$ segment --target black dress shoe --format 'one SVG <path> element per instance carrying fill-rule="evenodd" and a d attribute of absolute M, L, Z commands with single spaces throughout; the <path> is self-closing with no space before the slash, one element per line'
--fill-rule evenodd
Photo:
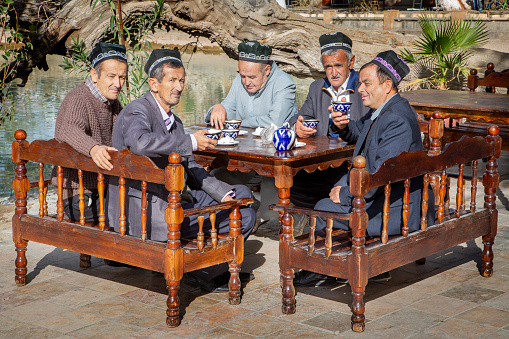
<path fill-rule="evenodd" d="M 229 287 L 228 285 L 230 276 L 230 272 L 225 272 L 223 275 L 211 281 L 206 281 L 192 274 L 187 274 L 187 281 L 194 284 L 198 286 L 202 289 L 211 293 L 220 293 L 229 291 Z M 240 272 L 239 275 L 241 282 L 246 282 L 256 279 L 253 273 L 244 272 Z"/>
<path fill-rule="evenodd" d="M 369 279 L 369 281 L 376 282 L 381 282 L 390 280 L 392 278 L 390 272 L 389 270 L 389 272 L 385 272 L 373 277 Z"/>
<path fill-rule="evenodd" d="M 333 281 L 334 278 L 328 276 L 313 272 L 305 270 L 301 270 L 295 274 L 293 281 L 294 286 L 301 286 L 314 287 L 323 285 L 329 281 Z"/>
<path fill-rule="evenodd" d="M 106 259 L 104 259 L 104 263 L 109 266 L 114 267 L 125 267 L 134 268 L 134 266 L 120 262 L 115 261 Z"/>
<path fill-rule="evenodd" d="M 390 272 L 386 272 L 370 278 L 369 278 L 368 282 L 380 282 L 387 281 L 391 279 L 391 275 Z M 347 284 L 349 283 L 348 279 L 340 278 L 336 278 L 336 282 L 340 284 Z"/>

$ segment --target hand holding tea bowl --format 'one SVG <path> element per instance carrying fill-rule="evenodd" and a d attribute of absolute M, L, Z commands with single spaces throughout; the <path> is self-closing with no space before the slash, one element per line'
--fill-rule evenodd
<path fill-rule="evenodd" d="M 345 115 L 349 115 L 350 108 L 352 104 L 351 102 L 335 101 L 333 101 L 331 105 L 334 112 L 339 112 Z"/>
<path fill-rule="evenodd" d="M 220 137 L 222 133 L 222 131 L 218 129 L 208 129 L 204 135 L 214 140 L 219 140 Z"/>
<path fill-rule="evenodd" d="M 316 128 L 319 124 L 319 120 L 317 119 L 309 118 L 305 118 L 301 116 L 299 116 L 297 121 L 295 125 L 295 131 L 298 137 L 301 138 L 308 138 L 312 136 L 317 132 Z"/>
<path fill-rule="evenodd" d="M 243 121 L 239 120 L 225 120 L 224 123 L 225 129 L 229 129 L 236 130 L 240 129 L 241 123 Z"/>
<path fill-rule="evenodd" d="M 349 114 L 344 114 L 340 112 L 336 111 L 333 110 L 333 106 L 331 104 L 328 109 L 330 113 L 330 117 L 332 118 L 332 123 L 339 129 L 343 129 L 346 127 L 350 120 L 349 118 Z"/>

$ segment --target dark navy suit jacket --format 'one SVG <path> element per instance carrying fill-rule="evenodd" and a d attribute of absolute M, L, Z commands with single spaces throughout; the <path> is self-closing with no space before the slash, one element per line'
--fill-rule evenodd
<path fill-rule="evenodd" d="M 416 113 L 406 99 L 402 98 L 399 94 L 395 94 L 385 105 L 379 115 L 374 122 L 370 119 L 375 110 L 371 111 L 359 121 L 350 121 L 346 128 L 340 131 L 340 137 L 351 144 L 356 143 L 353 157 L 362 154 L 366 159 L 366 168 L 371 174 L 375 172 L 385 160 L 399 155 L 403 151 L 411 152 L 423 150 L 421 136 Z M 366 210 L 369 216 L 368 233 L 371 237 L 381 235 L 384 197 L 384 187 L 377 187 L 370 190 L 365 197 L 366 203 Z M 400 234 L 402 225 L 402 213 L 404 186 L 403 182 L 391 184 L 391 193 L 388 234 Z M 418 177 L 411 180 L 410 191 L 410 202 L 409 231 L 414 231 L 420 228 L 422 188 L 422 177 Z M 339 195 L 341 205 L 351 206 L 353 197 L 350 192 L 350 188 L 344 180 L 340 180 L 337 184 L 342 186 Z M 434 217 L 434 204 L 430 203 L 428 210 L 428 223 L 433 225 Z M 434 202 L 433 194 L 430 188 L 430 201 Z"/>

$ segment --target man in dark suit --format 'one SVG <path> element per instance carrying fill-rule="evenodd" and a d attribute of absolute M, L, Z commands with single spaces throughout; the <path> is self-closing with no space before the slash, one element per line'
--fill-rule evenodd
<path fill-rule="evenodd" d="M 356 89 L 358 85 L 358 73 L 354 70 L 355 56 L 352 51 L 352 39 L 340 32 L 323 34 L 319 39 L 321 50 L 321 60 L 326 74 L 325 78 L 319 79 L 311 83 L 306 100 L 299 111 L 299 115 L 290 119 L 290 124 L 294 126 L 298 138 L 309 138 L 315 135 L 322 136 L 338 136 L 334 127 L 334 123 L 330 115 L 332 111 L 331 105 L 333 101 L 340 101 L 351 102 L 350 115 L 350 120 L 359 120 L 370 110 L 362 104 L 361 96 Z M 317 171 L 310 173 L 303 171 L 298 172 L 294 179 L 294 184 L 291 189 L 290 200 L 295 206 L 311 208 L 321 199 L 327 197 L 330 190 L 338 180 L 348 172 L 348 168 L 346 164 L 337 168 L 330 168 L 324 171 Z M 316 129 L 303 126 L 303 120 L 312 118 L 320 120 Z"/>
<path fill-rule="evenodd" d="M 160 49 L 152 52 L 144 68 L 149 77 L 150 90 L 141 97 L 133 101 L 122 110 L 113 127 L 113 146 L 119 150 L 127 148 L 135 154 L 149 156 L 160 169 L 168 165 L 168 155 L 173 152 L 180 153 L 186 176 L 186 187 L 182 193 L 182 205 L 184 209 L 207 206 L 218 202 L 231 200 L 235 198 L 251 198 L 251 192 L 247 187 L 240 185 L 229 185 L 214 178 L 201 166 L 195 162 L 192 151 L 213 148 L 218 142 L 205 136 L 205 129 L 192 134 L 186 134 L 181 120 L 170 109 L 179 103 L 185 80 L 185 71 L 178 50 Z M 147 235 L 150 240 L 167 241 L 167 225 L 165 221 L 165 210 L 168 203 L 167 198 L 169 193 L 163 185 L 148 183 L 147 188 L 148 211 L 147 222 Z M 141 182 L 130 180 L 126 183 L 128 201 L 126 209 L 127 219 L 127 235 L 141 236 Z M 228 279 L 227 264 L 221 264 L 210 268 L 195 272 L 187 276 L 206 290 L 217 292 L 228 291 L 227 283 Z M 119 197 L 118 180 L 110 180 L 109 194 L 108 217 L 110 224 L 119 231 Z M 255 220 L 255 212 L 249 207 L 241 207 L 242 221 L 241 230 L 245 239 L 251 233 Z M 181 226 L 181 238 L 195 237 L 198 231 L 197 216 L 185 218 Z M 229 211 L 225 210 L 217 214 L 216 224 L 220 233 L 229 231 Z M 210 232 L 210 222 L 207 218 L 204 228 L 206 234 Z"/>
<path fill-rule="evenodd" d="M 376 58 L 362 67 L 359 74 L 359 91 L 364 105 L 370 108 L 368 114 L 359 121 L 350 121 L 346 116 L 339 113 L 332 113 L 332 118 L 340 136 L 348 142 L 356 144 L 353 156 L 361 155 L 366 158 L 366 169 L 373 174 L 383 162 L 398 155 L 404 151 L 411 152 L 418 151 L 423 149 L 417 115 L 406 99 L 402 98 L 398 93 L 398 85 L 404 76 L 408 74 L 409 68 L 399 56 L 393 51 L 379 53 Z M 316 204 L 315 209 L 346 213 L 351 212 L 353 195 L 351 195 L 347 176 L 342 177 L 329 193 L 329 198 L 322 199 Z M 377 236 L 381 235 L 384 197 L 384 187 L 378 187 L 370 190 L 365 197 L 366 203 L 365 208 L 369 217 L 367 232 L 368 236 Z M 388 234 L 400 234 L 402 225 L 402 197 L 404 190 L 403 181 L 391 185 L 391 196 L 401 197 L 390 204 Z M 416 231 L 420 225 L 421 214 L 422 178 L 413 178 L 410 185 L 409 232 Z M 324 281 L 327 277 L 302 270 L 298 275 L 298 281 L 308 284 Z M 347 220 L 335 220 L 333 227 L 348 230 L 349 226 Z M 428 222 L 432 223 L 434 219 L 434 213 L 433 204 L 428 207 Z M 325 220 L 317 219 L 317 230 L 325 228 Z M 391 274 L 386 274 L 379 279 L 389 279 Z"/>

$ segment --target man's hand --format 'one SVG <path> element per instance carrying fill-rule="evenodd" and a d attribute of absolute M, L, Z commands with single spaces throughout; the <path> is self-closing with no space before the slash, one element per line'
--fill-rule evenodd
<path fill-rule="evenodd" d="M 226 111 L 223 105 L 219 104 L 216 104 L 212 109 L 210 117 L 210 124 L 214 127 L 219 129 L 223 129 L 224 127 L 224 122 L 226 119 Z"/>
<path fill-rule="evenodd" d="M 197 150 L 201 151 L 207 149 L 213 149 L 217 143 L 217 140 L 214 140 L 204 135 L 208 132 L 205 128 L 204 130 L 200 130 L 196 132 L 193 134 L 197 142 L 198 148 Z"/>
<path fill-rule="evenodd" d="M 328 109 L 331 115 L 332 120 L 335 126 L 340 129 L 344 129 L 347 125 L 349 121 L 348 116 L 347 114 L 342 114 L 341 112 L 337 112 L 333 111 L 332 106 L 329 106 Z"/>
<path fill-rule="evenodd" d="M 340 199 L 339 196 L 340 190 L 342 186 L 336 186 L 332 188 L 329 195 L 330 199 L 335 203 L 339 204 L 340 203 Z"/>
<path fill-rule="evenodd" d="M 304 118 L 301 116 L 299 116 L 297 121 L 295 125 L 295 129 L 296 133 L 299 138 L 308 138 L 312 136 L 316 133 L 316 129 L 310 128 L 303 125 Z"/>
<path fill-rule="evenodd" d="M 227 195 L 222 201 L 223 202 L 225 202 L 233 200 L 233 197 L 231 195 Z"/>
<path fill-rule="evenodd" d="M 103 145 L 96 145 L 91 148 L 90 152 L 89 152 L 94 162 L 99 168 L 107 170 L 111 170 L 113 167 L 111 163 L 110 164 L 111 157 L 108 152 L 109 151 L 117 151 L 117 149 Z"/>

